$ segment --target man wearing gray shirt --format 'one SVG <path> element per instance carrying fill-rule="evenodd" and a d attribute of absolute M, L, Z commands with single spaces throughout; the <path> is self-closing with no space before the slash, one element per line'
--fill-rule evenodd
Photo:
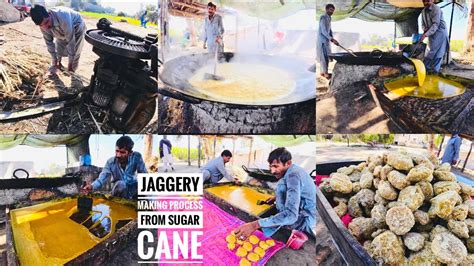
<path fill-rule="evenodd" d="M 440 7 L 434 4 L 433 0 L 422 0 L 425 7 L 422 11 L 422 25 L 424 33 L 421 38 L 420 42 L 424 40 L 427 36 L 429 40 L 429 51 L 426 55 L 424 59 L 424 63 L 428 72 L 439 73 L 442 64 L 443 58 L 449 48 L 449 41 L 447 29 L 446 24 L 443 18 L 443 13 Z"/>
<path fill-rule="evenodd" d="M 216 13 L 216 5 L 209 1 L 208 5 L 208 15 L 205 20 L 204 37 L 204 41 L 203 48 L 205 49 L 207 48 L 209 53 L 214 53 L 218 48 L 218 52 L 223 52 L 223 38 L 224 30 L 223 26 L 222 17 Z"/>
<path fill-rule="evenodd" d="M 336 45 L 340 44 L 334 39 L 331 27 L 331 17 L 335 10 L 335 6 L 332 4 L 327 4 L 325 10 L 327 11 L 320 17 L 319 24 L 318 34 L 317 41 L 317 56 L 319 60 L 320 64 L 320 75 L 329 80 L 331 76 L 328 71 L 329 55 L 331 52 L 330 41 Z"/>
<path fill-rule="evenodd" d="M 35 24 L 39 26 L 41 30 L 49 52 L 52 58 L 52 64 L 50 71 L 54 73 L 57 69 L 62 69 L 61 58 L 64 57 L 68 57 L 68 65 L 67 70 L 73 72 L 76 70 L 79 64 L 79 60 L 83 45 L 85 30 L 86 32 L 86 26 L 80 14 L 77 12 L 71 9 L 63 7 L 55 7 L 48 10 L 44 7 L 40 5 L 35 5 L 30 12 L 31 17 Z"/>
<path fill-rule="evenodd" d="M 219 182 L 223 178 L 227 179 L 228 181 L 233 182 L 240 185 L 240 181 L 236 178 L 233 177 L 226 171 L 225 166 L 226 163 L 229 162 L 232 157 L 232 153 L 228 150 L 224 150 L 221 154 L 221 156 L 214 159 L 210 161 L 200 169 L 203 175 L 204 183 L 207 184 L 211 183 L 214 184 Z"/>

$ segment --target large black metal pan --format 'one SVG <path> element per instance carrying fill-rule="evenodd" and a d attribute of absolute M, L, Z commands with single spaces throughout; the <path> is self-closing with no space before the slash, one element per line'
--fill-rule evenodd
<path fill-rule="evenodd" d="M 250 176 L 257 179 L 264 181 L 273 182 L 277 182 L 278 180 L 270 171 L 266 169 L 254 168 L 248 168 L 244 165 L 242 165 L 243 170 Z"/>
<path fill-rule="evenodd" d="M 388 53 L 376 51 L 371 52 L 353 52 L 358 57 L 355 57 L 348 53 L 335 53 L 329 54 L 330 58 L 335 60 L 339 63 L 347 64 L 352 65 L 398 65 L 404 63 L 411 63 L 408 59 L 401 54 Z"/>
<path fill-rule="evenodd" d="M 237 54 L 226 52 L 220 56 L 220 62 L 235 62 L 255 64 L 263 64 L 280 68 L 290 73 L 294 78 L 296 82 L 296 87 L 291 95 L 275 100 L 261 100 L 254 102 L 243 103 L 234 101 L 234 99 L 230 98 L 224 101 L 202 93 L 188 82 L 195 72 L 203 66 L 211 63 L 213 59 L 213 55 L 209 53 L 187 55 L 172 59 L 160 66 L 159 78 L 166 86 L 158 88 L 160 94 L 193 103 L 198 103 L 204 100 L 208 101 L 240 106 L 278 106 L 298 103 L 314 99 L 316 97 L 315 90 L 315 78 L 314 73 L 308 70 L 311 64 L 294 58 L 275 56 L 251 54 Z M 273 77 L 269 76 L 267 77 L 262 77 L 262 79 L 270 79 Z"/>

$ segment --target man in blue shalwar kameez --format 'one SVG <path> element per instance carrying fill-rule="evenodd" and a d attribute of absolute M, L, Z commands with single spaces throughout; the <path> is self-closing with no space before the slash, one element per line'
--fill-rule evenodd
<path fill-rule="evenodd" d="M 208 5 L 208 15 L 205 20 L 204 33 L 204 41 L 203 48 L 208 50 L 209 53 L 215 53 L 217 49 L 217 51 L 221 53 L 223 52 L 223 38 L 224 30 L 222 17 L 218 14 L 216 14 L 216 9 L 217 9 L 216 5 L 209 1 Z"/>
<path fill-rule="evenodd" d="M 328 79 L 330 78 L 330 74 L 328 72 L 329 56 L 328 56 L 331 52 L 330 42 L 335 43 L 333 44 L 338 45 L 338 41 L 333 38 L 333 34 L 331 28 L 331 17 L 335 10 L 334 4 L 327 4 L 325 10 L 326 10 L 325 14 L 320 17 L 319 24 L 317 42 L 317 58 L 319 59 L 320 67 L 320 75 Z"/>
<path fill-rule="evenodd" d="M 314 181 L 305 170 L 291 161 L 291 153 L 284 148 L 277 148 L 269 154 L 268 160 L 272 174 L 279 179 L 275 192 L 275 196 L 265 202 L 270 203 L 275 202 L 278 213 L 267 218 L 263 218 L 243 225 L 235 230 L 236 237 L 241 240 L 245 240 L 255 231 L 260 228 L 267 237 L 276 233 L 280 228 L 285 227 L 303 232 L 309 236 L 315 237 L 314 230 L 316 222 L 316 187 Z"/>
<path fill-rule="evenodd" d="M 456 165 L 459 159 L 459 156 L 461 144 L 462 140 L 457 133 L 454 133 L 448 142 L 447 146 L 442 158 L 442 163 L 448 163 L 451 165 Z"/>
<path fill-rule="evenodd" d="M 443 13 L 440 7 L 434 4 L 432 0 L 422 0 L 425 7 L 422 11 L 422 25 L 424 33 L 422 36 L 420 41 L 423 41 L 427 36 L 429 41 L 429 53 L 425 56 L 424 63 L 426 68 L 428 72 L 439 73 L 442 64 L 443 58 L 446 53 L 449 49 L 449 42 L 447 29 L 446 24 L 443 18 Z"/>

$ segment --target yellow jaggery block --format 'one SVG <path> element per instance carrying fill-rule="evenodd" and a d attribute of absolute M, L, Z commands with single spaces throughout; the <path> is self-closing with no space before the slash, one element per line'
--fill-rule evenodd
<path fill-rule="evenodd" d="M 239 263 L 240 266 L 251 266 L 251 262 L 249 262 L 246 258 L 242 258 Z"/>
<path fill-rule="evenodd" d="M 259 246 L 260 247 L 264 250 L 266 250 L 271 247 L 265 242 L 267 241 L 260 241 Z"/>
<path fill-rule="evenodd" d="M 214 187 L 204 189 L 209 193 L 210 193 L 219 198 L 224 200 L 232 205 L 237 207 L 253 215 L 257 216 L 271 208 L 271 205 L 256 205 L 257 200 L 266 200 L 272 195 L 261 193 L 256 190 L 249 187 L 232 185 L 231 184 Z"/>
<path fill-rule="evenodd" d="M 242 247 L 248 251 L 251 251 L 253 249 L 253 245 L 249 242 L 244 242 L 246 243 L 243 243 Z"/>
<path fill-rule="evenodd" d="M 236 255 L 240 257 L 245 257 L 247 254 L 248 253 L 247 250 L 242 247 L 239 247 L 236 252 Z"/>
<path fill-rule="evenodd" d="M 270 247 L 276 246 L 275 245 L 275 241 L 272 239 L 268 239 L 267 241 L 266 239 L 266 244 Z"/>
<path fill-rule="evenodd" d="M 251 235 L 249 238 L 249 242 L 254 245 L 258 244 L 259 240 L 260 241 L 258 237 L 254 235 Z"/>
<path fill-rule="evenodd" d="M 296 82 L 293 76 L 286 71 L 276 67 L 261 64 L 231 63 L 223 63 L 217 65 L 217 69 L 216 74 L 224 78 L 224 80 L 204 80 L 205 73 L 213 73 L 214 64 L 207 65 L 197 70 L 193 76 L 189 79 L 189 83 L 195 87 L 200 92 L 219 100 L 226 101 L 230 99 L 235 103 L 254 103 L 279 99 L 289 95 L 296 89 Z"/>
<path fill-rule="evenodd" d="M 410 58 L 409 59 L 414 65 L 416 70 L 418 83 L 418 86 L 422 87 L 424 83 L 426 76 L 426 69 L 424 64 L 422 60 Z"/>
<path fill-rule="evenodd" d="M 231 235 L 233 234 L 226 236 L 226 241 L 229 243 L 234 243 L 236 242 L 236 238 L 235 235 Z"/>
<path fill-rule="evenodd" d="M 232 251 L 233 250 L 234 250 L 236 246 L 235 247 L 235 243 L 228 243 L 227 245 L 228 249 Z"/>
<path fill-rule="evenodd" d="M 132 219 L 136 219 L 137 213 L 134 208 L 121 203 L 100 198 L 93 198 L 93 209 L 96 215 L 101 217 L 108 216 L 111 220 L 111 232 L 102 238 L 98 238 L 89 232 L 88 228 L 68 218 L 77 211 L 77 200 L 68 198 L 63 200 L 48 202 L 28 207 L 12 210 L 10 213 L 11 216 L 13 236 L 15 240 L 15 248 L 21 265 L 62 265 L 78 256 L 107 239 L 116 231 L 116 224 L 119 220 Z"/>
<path fill-rule="evenodd" d="M 247 256 L 247 259 L 252 262 L 257 262 L 260 258 L 261 257 L 257 254 L 252 252 L 253 253 L 249 253 Z"/>
<path fill-rule="evenodd" d="M 258 254 L 260 257 L 264 257 L 265 253 L 265 250 L 264 249 L 260 247 L 256 247 L 254 250 L 254 253 Z"/>
<path fill-rule="evenodd" d="M 466 89 L 463 85 L 458 82 L 434 75 L 428 75 L 425 80 L 424 84 L 420 88 L 416 77 L 408 77 L 385 83 L 385 87 L 391 92 L 398 95 L 403 96 L 411 96 L 432 99 L 440 99 L 447 98 L 463 94 Z"/>

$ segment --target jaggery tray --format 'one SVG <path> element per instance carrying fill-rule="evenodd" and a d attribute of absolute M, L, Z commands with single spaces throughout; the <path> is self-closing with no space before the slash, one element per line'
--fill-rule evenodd
<path fill-rule="evenodd" d="M 258 199 L 262 201 L 270 197 L 274 194 L 271 190 L 245 184 L 241 185 L 236 185 L 229 183 L 220 183 L 213 185 L 205 186 L 204 191 L 204 196 L 225 211 L 235 216 L 244 221 L 252 221 L 256 218 L 267 217 L 276 213 L 276 207 L 273 205 L 264 204 L 260 205 L 257 204 Z"/>
<path fill-rule="evenodd" d="M 93 200 L 92 212 L 80 212 L 77 203 L 78 196 L 72 197 L 58 197 L 52 200 L 40 203 L 24 202 L 11 206 L 6 211 L 6 235 L 7 239 L 6 256 L 7 265 L 27 265 L 50 264 L 79 265 L 100 265 L 132 241 L 136 241 L 137 232 L 136 209 L 136 203 L 132 201 L 98 194 L 90 195 Z"/>

